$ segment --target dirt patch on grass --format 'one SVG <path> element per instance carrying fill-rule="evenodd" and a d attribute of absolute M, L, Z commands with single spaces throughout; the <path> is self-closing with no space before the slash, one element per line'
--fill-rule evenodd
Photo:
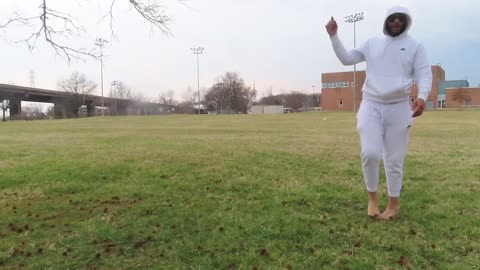
<path fill-rule="evenodd" d="M 0 160 L 0 169 L 5 169 L 10 168 L 14 166 L 14 163 L 10 161 L 8 161 Z"/>

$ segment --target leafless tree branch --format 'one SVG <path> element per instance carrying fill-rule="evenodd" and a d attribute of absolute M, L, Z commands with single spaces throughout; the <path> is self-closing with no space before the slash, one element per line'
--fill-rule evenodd
<path fill-rule="evenodd" d="M 110 7 L 109 12 L 102 17 L 99 21 L 100 22 L 109 17 L 109 24 L 112 37 L 116 37 L 114 30 L 113 24 L 114 20 L 113 12 L 114 6 L 116 2 L 116 0 L 112 0 Z"/>
<path fill-rule="evenodd" d="M 96 57 L 92 52 L 85 49 L 84 48 L 76 49 L 56 41 L 59 38 L 64 37 L 78 33 L 84 32 L 84 28 L 77 26 L 70 15 L 61 13 L 47 7 L 46 0 L 42 0 L 43 3 L 39 6 L 40 10 L 40 16 L 24 17 L 17 13 L 3 25 L 0 25 L 0 29 L 4 29 L 14 23 L 19 23 L 23 25 L 35 25 L 35 22 L 40 22 L 35 31 L 25 38 L 20 40 L 14 41 L 14 43 L 24 43 L 31 51 L 35 48 L 39 38 L 43 37 L 48 44 L 53 48 L 56 54 L 65 56 L 69 62 L 73 59 L 82 59 L 86 56 L 92 57 Z M 62 23 L 63 27 L 54 26 L 58 22 Z"/>
<path fill-rule="evenodd" d="M 5 29 L 14 24 L 18 24 L 25 26 L 38 27 L 33 32 L 23 39 L 13 42 L 25 44 L 31 51 L 35 48 L 39 38 L 43 38 L 53 49 L 57 55 L 64 56 L 70 63 L 72 59 L 82 60 L 86 57 L 93 57 L 98 58 L 99 56 L 94 53 L 94 50 L 87 50 L 84 48 L 74 48 L 58 40 L 60 39 L 85 32 L 83 28 L 75 23 L 73 18 L 68 14 L 62 13 L 47 6 L 47 0 L 41 0 L 40 11 L 39 16 L 25 17 L 15 12 L 12 17 L 3 24 L 0 24 L 0 29 Z M 141 16 L 145 20 L 149 22 L 164 33 L 169 34 L 170 32 L 168 25 L 172 20 L 166 13 L 166 7 L 160 4 L 161 0 L 128 0 L 129 2 Z M 100 20 L 101 21 L 108 17 L 111 32 L 113 37 L 115 37 L 114 28 L 114 7 L 118 0 L 111 0 L 110 9 Z M 186 0 L 175 0 L 184 5 Z"/>
<path fill-rule="evenodd" d="M 168 26 L 168 24 L 172 19 L 165 14 L 165 7 L 155 2 L 153 3 L 149 3 L 145 4 L 140 0 L 129 0 L 130 2 L 140 15 L 146 20 L 151 23 L 165 33 L 170 33 Z"/>
<path fill-rule="evenodd" d="M 0 24 L 0 29 L 8 27 L 9 25 L 15 23 L 19 23 L 25 25 L 30 25 L 30 21 L 34 19 L 36 19 L 39 17 L 29 17 L 25 18 L 21 17 L 21 15 L 17 13 L 12 14 L 14 15 L 13 18 L 9 19 L 5 24 Z"/>
<path fill-rule="evenodd" d="M 154 26 L 160 29 L 163 33 L 167 34 L 171 33 L 169 29 L 168 24 L 172 21 L 170 17 L 166 14 L 166 7 L 158 3 L 160 0 L 153 1 L 153 3 L 147 2 L 149 3 L 144 3 L 145 0 L 128 0 L 135 9 L 145 20 L 149 22 Z M 113 11 L 117 0 L 112 0 L 109 11 L 98 21 L 100 22 L 104 20 L 108 17 L 109 19 L 109 25 L 112 37 L 116 37 L 113 24 L 114 24 L 114 18 Z M 187 0 L 175 0 L 179 3 L 187 7 L 192 8 L 186 4 Z"/>

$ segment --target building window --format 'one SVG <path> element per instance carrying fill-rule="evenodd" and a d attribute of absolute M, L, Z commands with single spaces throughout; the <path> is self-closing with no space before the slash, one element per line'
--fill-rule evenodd
<path fill-rule="evenodd" d="M 437 105 L 438 110 L 440 108 L 445 108 L 446 106 L 446 101 L 444 100 L 438 100 Z"/>
<path fill-rule="evenodd" d="M 466 102 L 466 107 L 470 107 L 472 104 L 471 103 L 471 99 L 467 99 Z"/>
<path fill-rule="evenodd" d="M 349 86 L 349 83 L 345 81 L 341 81 L 343 82 L 333 82 L 323 83 L 323 87 L 326 88 L 344 88 Z"/>
<path fill-rule="evenodd" d="M 343 100 L 339 100 L 339 104 L 338 102 L 340 108 L 342 108 L 344 104 L 343 105 Z"/>
<path fill-rule="evenodd" d="M 355 82 L 353 80 L 351 83 L 351 87 L 355 87 Z"/>
<path fill-rule="evenodd" d="M 344 88 L 349 87 L 349 82 L 345 81 L 341 81 L 343 82 L 333 82 L 323 83 L 323 88 Z"/>

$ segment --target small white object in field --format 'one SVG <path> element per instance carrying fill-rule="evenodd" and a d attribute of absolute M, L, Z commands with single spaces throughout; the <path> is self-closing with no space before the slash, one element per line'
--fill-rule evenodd
<path fill-rule="evenodd" d="M 327 120 L 327 117 L 324 117 L 323 119 L 324 121 Z"/>

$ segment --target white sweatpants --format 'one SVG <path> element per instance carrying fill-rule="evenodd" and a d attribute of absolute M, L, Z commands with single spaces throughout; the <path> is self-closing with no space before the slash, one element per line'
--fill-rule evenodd
<path fill-rule="evenodd" d="M 388 104 L 380 103 L 369 100 L 363 100 L 357 115 L 357 127 L 361 141 L 361 155 L 364 178 L 368 192 L 376 192 L 379 180 L 379 166 L 383 153 L 383 158 L 388 190 L 389 197 L 399 197 L 402 186 L 404 160 L 407 152 L 409 133 L 410 128 L 413 123 L 412 111 L 408 101 Z"/>

